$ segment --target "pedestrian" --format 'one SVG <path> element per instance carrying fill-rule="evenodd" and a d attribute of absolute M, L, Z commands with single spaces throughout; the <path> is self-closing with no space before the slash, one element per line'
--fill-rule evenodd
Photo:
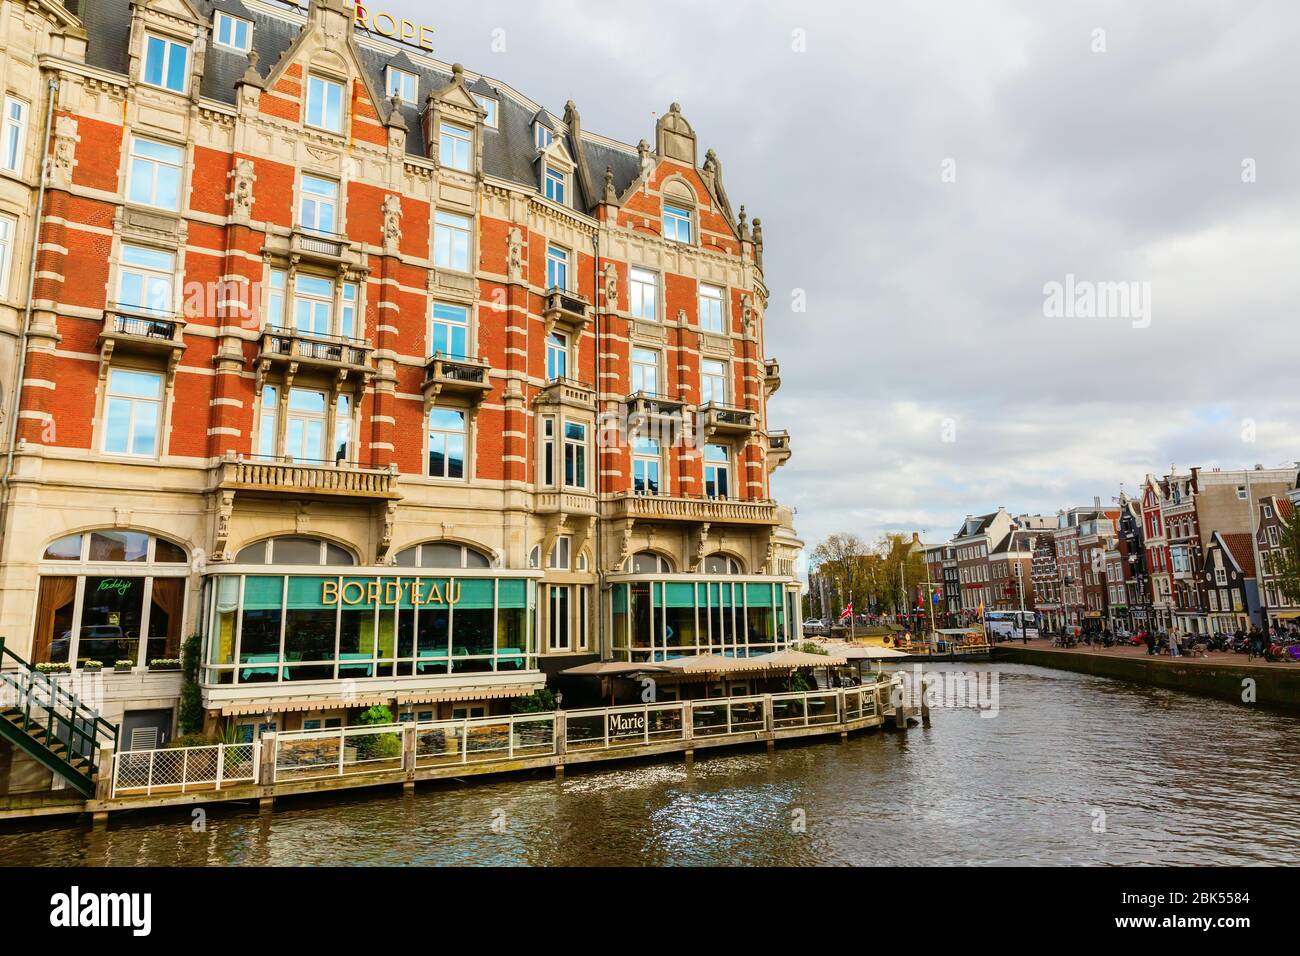
<path fill-rule="evenodd" d="M 1169 653 L 1171 657 L 1181 657 L 1178 640 L 1177 631 L 1171 631 L 1168 636 L 1168 643 Z"/>
<path fill-rule="evenodd" d="M 1155 640 L 1153 634 L 1148 630 L 1144 630 L 1142 637 L 1145 644 L 1146 644 L 1148 656 L 1154 656 L 1155 652 Z"/>

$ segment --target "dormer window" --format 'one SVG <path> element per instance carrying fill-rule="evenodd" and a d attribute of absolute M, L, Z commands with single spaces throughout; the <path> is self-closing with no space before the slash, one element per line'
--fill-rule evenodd
<path fill-rule="evenodd" d="M 545 149 L 553 142 L 554 138 L 552 131 L 547 128 L 542 124 L 538 123 L 535 128 L 536 138 L 536 145 L 539 150 Z"/>
<path fill-rule="evenodd" d="M 188 79 L 188 65 L 189 45 L 152 34 L 146 34 L 143 82 L 155 86 L 181 93 L 185 92 Z"/>
<path fill-rule="evenodd" d="M 310 76 L 308 80 L 306 112 L 306 124 L 332 132 L 341 133 L 343 126 L 343 88 L 340 83 L 317 76 Z"/>
<path fill-rule="evenodd" d="M 547 199 L 562 205 L 567 204 L 567 178 L 561 170 L 548 165 L 545 169 L 544 192 Z"/>
<path fill-rule="evenodd" d="M 485 126 L 494 129 L 498 128 L 498 102 L 495 98 L 480 94 L 474 93 L 473 98 L 484 111 L 486 115 L 483 122 Z"/>
<path fill-rule="evenodd" d="M 249 21 L 218 11 L 215 16 L 214 31 L 214 41 L 216 45 L 242 52 L 248 52 L 251 47 L 252 25 Z"/>
<path fill-rule="evenodd" d="M 465 172 L 471 172 L 471 160 L 472 134 L 468 129 L 444 122 L 440 126 L 439 149 L 439 158 L 442 166 Z"/>
<path fill-rule="evenodd" d="M 389 97 L 396 96 L 406 103 L 414 105 L 417 101 L 417 77 L 413 74 L 397 68 L 390 66 L 386 68 L 387 81 L 386 90 Z"/>

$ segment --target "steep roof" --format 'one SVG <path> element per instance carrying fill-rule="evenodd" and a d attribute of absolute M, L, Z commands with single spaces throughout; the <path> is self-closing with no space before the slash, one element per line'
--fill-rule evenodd
<path fill-rule="evenodd" d="M 1216 536 L 1220 538 L 1238 566 L 1247 577 L 1254 577 L 1256 573 L 1252 539 L 1249 533 L 1231 533 L 1227 534 L 1217 533 Z"/>

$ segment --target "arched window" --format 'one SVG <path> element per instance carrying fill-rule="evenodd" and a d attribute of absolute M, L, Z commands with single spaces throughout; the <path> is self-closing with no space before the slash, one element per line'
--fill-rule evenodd
<path fill-rule="evenodd" d="M 673 568 L 670 561 L 662 555 L 647 550 L 636 553 L 632 558 L 632 573 L 640 574 L 661 573 L 672 573 Z"/>
<path fill-rule="evenodd" d="M 395 564 L 400 567 L 485 569 L 492 566 L 492 561 L 490 556 L 470 546 L 452 542 L 438 541 L 415 545 L 405 549 L 396 555 Z"/>
<path fill-rule="evenodd" d="M 663 189 L 663 236 L 670 240 L 685 244 L 693 243 L 696 229 L 694 223 L 696 204 L 695 195 L 688 185 L 681 180 L 673 179 L 665 183 Z"/>
<path fill-rule="evenodd" d="M 31 653 L 33 662 L 130 670 L 144 665 L 167 668 L 178 666 L 189 567 L 187 550 L 177 543 L 140 531 L 108 529 L 64 536 L 44 548 Z"/>
<path fill-rule="evenodd" d="M 738 575 L 744 573 L 738 560 L 728 555 L 722 554 L 715 554 L 706 557 L 703 566 L 704 573 L 708 574 L 729 575 Z"/>
<path fill-rule="evenodd" d="M 357 562 L 354 555 L 340 546 L 321 539 L 297 536 L 284 536 L 267 539 L 247 546 L 237 553 L 234 564 L 298 566 L 354 566 Z"/>

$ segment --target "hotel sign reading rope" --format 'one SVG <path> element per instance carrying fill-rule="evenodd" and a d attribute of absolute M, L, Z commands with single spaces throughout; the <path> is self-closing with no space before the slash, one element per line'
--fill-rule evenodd
<path fill-rule="evenodd" d="M 384 11 L 374 10 L 358 2 L 354 4 L 355 25 L 366 32 L 430 52 L 433 50 L 433 27 L 421 25 Z"/>

